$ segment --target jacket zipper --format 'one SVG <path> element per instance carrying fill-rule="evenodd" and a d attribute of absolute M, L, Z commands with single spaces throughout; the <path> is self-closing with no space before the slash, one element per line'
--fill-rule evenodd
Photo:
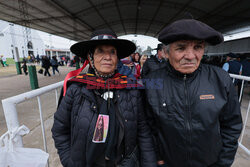
<path fill-rule="evenodd" d="M 188 162 L 190 160 L 191 156 L 190 146 L 191 144 L 191 129 L 192 131 L 190 123 L 191 119 L 191 113 L 189 109 L 189 100 L 187 90 L 187 86 L 186 81 L 187 77 L 185 73 L 183 80 L 184 80 L 184 85 L 185 101 L 185 114 L 186 118 L 185 121 L 187 129 L 188 137 L 187 135 L 188 141 L 187 157 Z M 186 165 L 189 166 L 189 163 Z"/>

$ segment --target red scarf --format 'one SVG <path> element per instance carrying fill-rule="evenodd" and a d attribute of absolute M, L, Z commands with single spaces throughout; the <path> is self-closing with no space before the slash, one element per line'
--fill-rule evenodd
<path fill-rule="evenodd" d="M 135 81 L 131 79 L 126 76 L 119 73 L 113 74 L 115 75 L 111 78 L 104 80 L 103 78 L 95 76 L 94 74 L 86 73 L 88 74 L 83 74 L 79 75 L 80 73 L 86 66 L 89 62 L 90 61 L 86 60 L 82 68 L 69 72 L 65 78 L 64 83 L 64 88 L 63 86 L 64 92 L 63 96 L 65 96 L 67 88 L 67 83 L 70 82 L 79 82 L 83 83 L 87 85 L 86 89 L 120 89 L 129 88 L 142 87 L 142 85 L 138 84 L 136 80 Z"/>

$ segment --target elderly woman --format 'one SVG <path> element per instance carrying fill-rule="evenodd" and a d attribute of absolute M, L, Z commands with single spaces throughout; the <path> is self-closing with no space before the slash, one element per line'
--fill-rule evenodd
<path fill-rule="evenodd" d="M 73 75 L 80 72 L 72 72 L 65 81 L 64 90 L 64 96 L 60 102 L 57 110 L 54 116 L 54 124 L 52 130 L 54 140 L 62 165 L 66 167 L 135 167 L 140 165 L 144 167 L 156 166 L 156 160 L 150 131 L 145 121 L 141 96 L 139 91 L 131 88 L 127 89 L 130 85 L 128 84 L 129 78 L 118 73 L 117 68 L 118 59 L 124 58 L 135 51 L 135 45 L 127 40 L 118 39 L 115 33 L 106 29 L 96 31 L 91 35 L 91 40 L 77 43 L 71 47 L 71 51 L 75 54 L 86 59 L 91 64 L 88 73 L 75 76 Z M 101 140 L 95 138 L 95 134 L 99 132 L 99 124 L 101 118 L 103 128 Z"/>

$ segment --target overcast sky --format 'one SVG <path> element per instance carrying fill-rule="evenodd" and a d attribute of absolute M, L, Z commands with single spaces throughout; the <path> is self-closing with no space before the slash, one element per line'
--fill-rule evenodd
<path fill-rule="evenodd" d="M 50 46 L 52 43 L 52 46 L 56 48 L 60 48 L 69 49 L 71 45 L 75 43 L 76 42 L 65 38 L 64 38 L 46 33 L 45 32 L 37 31 L 40 36 L 44 42 L 45 44 Z M 156 47 L 159 42 L 157 39 L 152 37 L 140 35 L 134 36 L 136 35 L 124 35 L 126 36 L 121 36 L 117 38 L 132 40 L 135 40 L 137 44 L 138 45 L 144 50 L 149 46 L 152 48 L 156 48 Z M 250 36 L 250 32 L 249 30 L 247 31 L 224 37 L 225 41 L 230 40 L 246 37 L 248 37 Z"/>
<path fill-rule="evenodd" d="M 56 48 L 68 48 L 73 44 L 76 42 L 65 38 L 64 38 L 53 35 L 51 35 L 47 33 L 39 31 L 37 31 L 40 36 L 44 42 L 45 44 L 50 46 L 51 44 Z M 155 48 L 159 42 L 156 38 L 140 35 L 134 36 L 136 35 L 124 35 L 126 36 L 121 36 L 117 38 L 132 40 L 136 41 L 136 44 L 140 46 L 143 49 L 141 50 L 146 50 L 148 45 L 149 46 L 152 48 Z"/>

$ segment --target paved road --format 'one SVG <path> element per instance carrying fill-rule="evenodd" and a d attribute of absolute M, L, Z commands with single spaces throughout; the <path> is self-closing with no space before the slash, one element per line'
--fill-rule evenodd
<path fill-rule="evenodd" d="M 20 125 L 25 124 L 31 131 L 28 135 L 23 138 L 23 142 L 25 147 L 31 147 L 43 149 L 43 141 L 42 136 L 39 116 L 39 112 L 36 98 L 22 103 L 17 105 L 18 116 Z M 32 90 L 30 88 L 29 77 L 24 75 L 15 75 L 15 67 L 8 67 L 9 69 L 5 68 L 4 70 L 0 67 L 0 100 L 16 95 Z M 43 117 L 45 124 L 47 144 L 48 151 L 50 155 L 49 162 L 50 160 L 50 167 L 61 167 L 54 145 L 51 135 L 51 129 L 53 122 L 53 115 L 56 110 L 55 99 L 54 91 L 41 96 L 42 107 L 43 113 Z M 57 73 L 55 76 L 47 77 L 38 74 L 39 87 L 41 87 L 55 83 L 63 80 L 67 73 L 76 68 L 62 67 L 58 67 L 61 73 L 60 77 Z M 250 157 L 243 151 L 239 147 L 233 167 L 249 167 L 250 161 Z M 250 99 L 250 86 L 245 91 L 244 98 L 242 104 L 242 113 L 244 119 L 248 103 Z M 7 130 L 4 116 L 3 114 L 2 103 L 0 103 L 0 136 Z M 246 134 L 243 139 L 243 143 L 250 149 L 250 121 L 249 119 L 246 130 Z"/>

